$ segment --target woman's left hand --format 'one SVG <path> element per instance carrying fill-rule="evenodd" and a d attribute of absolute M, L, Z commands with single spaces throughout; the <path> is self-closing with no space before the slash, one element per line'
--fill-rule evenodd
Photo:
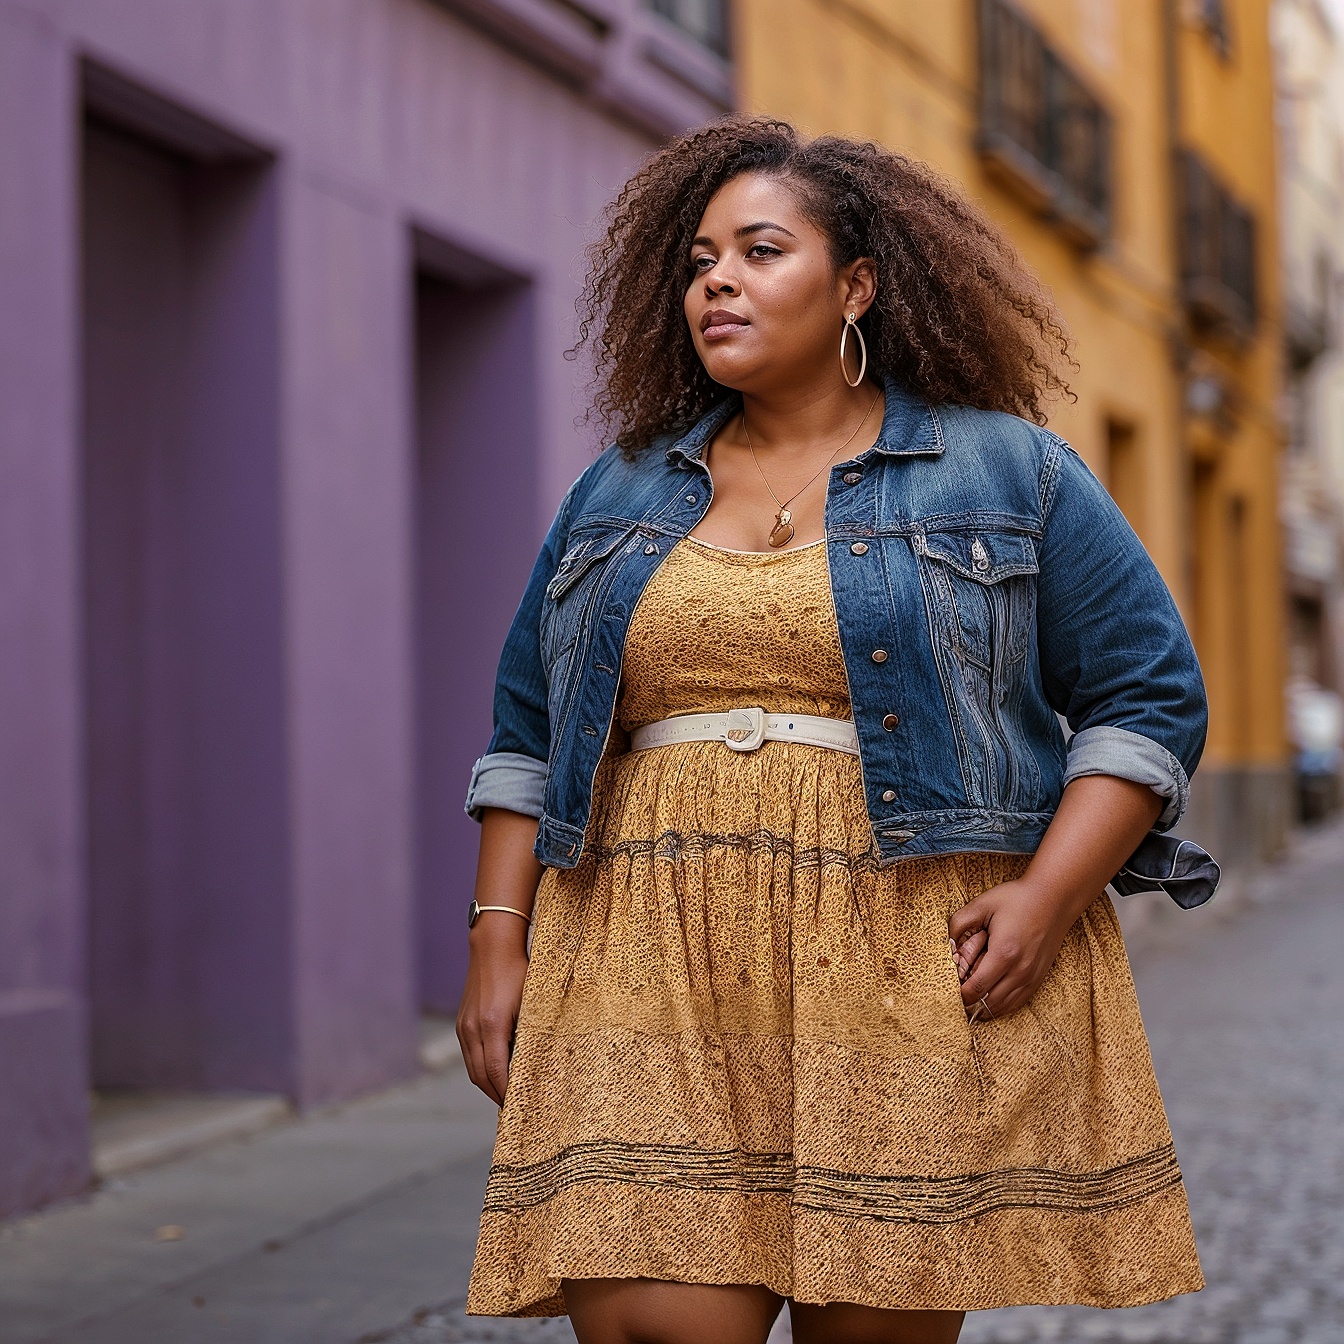
<path fill-rule="evenodd" d="M 1022 1007 L 1046 978 L 1070 928 L 1099 895 L 1160 814 L 1164 801 L 1145 785 L 1107 775 L 1080 776 L 1068 784 L 1040 846 L 1023 876 L 986 890 L 951 916 L 949 930 L 962 984 L 962 1000 L 969 1010 L 998 1017 Z"/>
<path fill-rule="evenodd" d="M 979 1005 L 983 1017 L 1001 1017 L 1024 1005 L 1048 975 L 1070 926 L 1062 921 L 1061 902 L 1022 877 L 989 889 L 956 912 L 948 923 L 962 986 L 962 1001 L 971 1012 Z"/>

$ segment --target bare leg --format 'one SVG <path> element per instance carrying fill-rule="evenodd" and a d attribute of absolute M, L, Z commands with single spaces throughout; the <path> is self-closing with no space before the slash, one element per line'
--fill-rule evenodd
<path fill-rule="evenodd" d="M 579 1344 L 739 1344 L 763 1344 L 782 1305 L 782 1298 L 763 1287 L 684 1284 L 647 1279 L 582 1279 L 562 1281 L 562 1292 Z"/>
<path fill-rule="evenodd" d="M 962 1312 L 931 1310 L 888 1310 L 837 1302 L 825 1305 L 790 1303 L 790 1310 L 794 1344 L 957 1344 L 964 1316 Z"/>

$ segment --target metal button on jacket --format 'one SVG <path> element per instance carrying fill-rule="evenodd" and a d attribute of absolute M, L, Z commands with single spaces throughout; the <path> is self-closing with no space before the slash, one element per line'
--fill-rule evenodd
<path fill-rule="evenodd" d="M 890 732 L 894 730 L 898 725 L 900 721 L 899 716 L 894 714 L 887 714 L 882 721 L 884 729 Z"/>
<path fill-rule="evenodd" d="M 871 655 L 871 660 L 876 664 L 881 664 L 886 662 L 889 656 L 886 650 L 880 648 L 873 651 Z"/>
<path fill-rule="evenodd" d="M 850 549 L 851 553 L 857 556 L 865 555 L 869 549 L 867 543 L 856 542 L 851 545 Z"/>
<path fill-rule="evenodd" d="M 882 800 L 887 803 L 894 802 L 897 796 L 895 790 L 885 790 L 882 795 Z"/>
<path fill-rule="evenodd" d="M 842 478 L 845 484 L 853 485 L 858 483 L 862 478 L 862 474 L 856 471 L 852 471 L 844 474 Z"/>

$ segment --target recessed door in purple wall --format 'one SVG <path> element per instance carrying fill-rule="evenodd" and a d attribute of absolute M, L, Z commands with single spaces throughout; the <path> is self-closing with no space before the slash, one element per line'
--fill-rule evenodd
<path fill-rule="evenodd" d="M 288 1089 L 289 958 L 285 889 L 285 791 L 279 560 L 276 213 L 271 166 L 264 159 L 194 161 L 101 122 L 85 127 L 83 170 L 83 513 L 85 701 L 90 912 L 89 990 L 94 1083 L 99 1086 Z"/>
<path fill-rule="evenodd" d="M 417 864 L 420 994 L 425 1011 L 454 1012 L 466 971 L 466 912 L 474 871 L 478 828 L 461 809 L 469 771 L 489 740 L 494 666 L 534 559 L 538 449 L 535 316 L 533 288 L 524 280 L 423 236 L 417 240 L 414 317 L 417 438 L 416 640 Z"/>

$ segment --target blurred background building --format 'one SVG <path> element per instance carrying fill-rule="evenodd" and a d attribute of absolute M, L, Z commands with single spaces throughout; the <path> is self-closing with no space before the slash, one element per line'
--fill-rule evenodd
<path fill-rule="evenodd" d="M 419 1012 L 455 1006 L 465 958 L 464 919 L 476 829 L 461 813 L 466 777 L 487 736 L 494 658 L 558 495 L 586 461 L 569 345 L 586 226 L 661 137 L 724 111 L 732 101 L 721 31 L 691 12 L 679 23 L 632 0 L 191 0 L 0 0 L 0 982 L 0 1214 L 82 1188 L 89 1176 L 88 1088 L 277 1092 L 303 1107 L 376 1087 L 416 1071 Z"/>
<path fill-rule="evenodd" d="M 1289 629 L 1289 737 L 1294 749 L 1301 815 L 1312 821 L 1338 808 L 1340 801 L 1341 735 L 1344 731 L 1344 589 L 1340 586 L 1344 535 L 1344 354 L 1340 340 L 1341 302 L 1344 298 L 1344 37 L 1340 29 L 1340 10 L 1329 11 L 1320 0 L 1277 0 L 1273 30 L 1278 68 L 1283 253 L 1285 361 L 1290 434 L 1282 465 L 1282 494 Z"/>
<path fill-rule="evenodd" d="M 914 0 L 739 0 L 739 78 L 746 106 L 786 114 L 812 130 L 834 130 L 903 147 L 957 179 L 1006 230 L 1052 290 L 1076 343 L 1075 403 L 1058 405 L 1051 424 L 1074 444 L 1108 487 L 1159 565 L 1193 632 L 1211 697 L 1211 732 L 1184 829 L 1233 866 L 1277 851 L 1289 820 L 1293 793 L 1283 737 L 1284 641 L 1277 495 L 1282 375 L 1273 78 L 1267 0 L 974 0 L 937 6 Z"/>
<path fill-rule="evenodd" d="M 564 360 L 591 222 L 640 160 L 666 136 L 737 105 L 904 148 L 956 178 L 1006 229 L 1053 292 L 1077 343 L 1076 398 L 1053 418 L 1104 480 L 1157 560 L 1193 629 L 1210 688 L 1213 727 L 1187 827 L 1236 869 L 1278 852 L 1294 806 L 1284 685 L 1339 689 L 1338 563 L 1344 415 L 1323 276 L 1338 275 L 1340 199 L 1338 37 L 1316 0 L 1280 0 L 1271 49 L 1269 0 L 735 0 L 538 0 L 0 0 L 0 1080 L 0 1215 L 79 1189 L 89 1180 L 88 1090 L 273 1093 L 308 1107 L 413 1073 L 420 1014 L 452 1012 L 460 989 L 475 829 L 460 813 L 464 779 L 486 736 L 495 655 L 554 504 L 593 447 L 581 429 L 583 370 Z M 1285 172 L 1276 167 L 1275 59 Z"/>

